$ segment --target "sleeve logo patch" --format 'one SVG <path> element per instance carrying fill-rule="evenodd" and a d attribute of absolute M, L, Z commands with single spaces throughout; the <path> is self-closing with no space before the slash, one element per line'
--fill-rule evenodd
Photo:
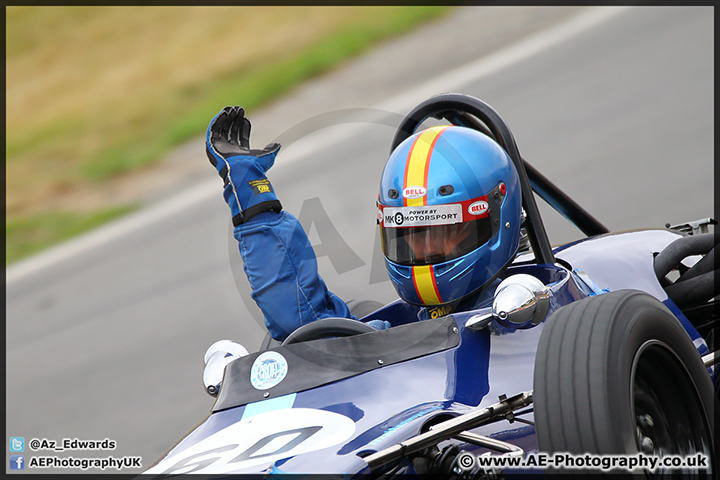
<path fill-rule="evenodd" d="M 273 193 L 273 188 L 268 179 L 258 179 L 260 180 L 255 180 L 248 182 L 248 183 L 252 190 L 255 195 L 259 195 L 263 193 Z"/>
<path fill-rule="evenodd" d="M 250 376 L 250 380 L 253 387 L 258 390 L 267 390 L 279 384 L 284 379 L 287 374 L 288 366 L 286 359 L 280 353 L 269 351 L 258 356 L 255 360 L 252 366 Z"/>

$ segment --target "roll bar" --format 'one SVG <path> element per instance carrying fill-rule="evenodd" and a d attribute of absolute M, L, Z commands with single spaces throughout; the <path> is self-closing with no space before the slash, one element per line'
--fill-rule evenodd
<path fill-rule="evenodd" d="M 418 127 L 429 117 L 447 120 L 453 124 L 475 129 L 493 138 L 508 154 L 515 166 L 519 176 L 522 195 L 522 205 L 526 213 L 525 227 L 536 262 L 542 264 L 554 264 L 555 258 L 540 213 L 532 193 L 534 191 L 552 207 L 575 225 L 588 236 L 606 233 L 610 231 L 521 157 L 511 131 L 494 109 L 479 99 L 468 95 L 447 93 L 432 97 L 418 105 L 407 114 L 396 131 L 392 144 L 391 152 L 403 141 L 413 134 Z"/>

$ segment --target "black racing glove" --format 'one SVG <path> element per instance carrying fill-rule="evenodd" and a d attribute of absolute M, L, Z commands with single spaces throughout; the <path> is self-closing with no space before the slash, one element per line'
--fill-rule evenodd
<path fill-rule="evenodd" d="M 269 210 L 280 212 L 282 208 L 265 173 L 274 163 L 277 153 L 281 147 L 279 143 L 273 143 L 260 150 L 249 149 L 250 122 L 244 115 L 244 109 L 238 106 L 232 107 L 227 106 L 211 120 L 207 131 L 206 140 L 206 153 L 211 163 L 217 170 L 224 183 L 224 197 L 231 210 L 233 226 L 240 225 L 259 213 Z"/>

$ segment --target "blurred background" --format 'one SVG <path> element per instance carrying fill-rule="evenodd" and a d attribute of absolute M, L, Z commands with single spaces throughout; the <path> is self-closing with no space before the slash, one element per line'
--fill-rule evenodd
<path fill-rule="evenodd" d="M 131 186 L 134 175 L 146 172 L 173 148 L 202 131 L 219 104 L 240 97 L 249 110 L 280 96 L 303 81 L 330 70 L 376 44 L 448 13 L 449 8 L 285 7 L 188 7 L 10 7 L 6 8 L 7 126 L 7 247 L 8 263 L 142 206 L 143 200 Z"/>
<path fill-rule="evenodd" d="M 260 312 L 252 303 L 216 173 L 206 160 L 202 135 L 211 117 L 226 105 L 243 104 L 253 124 L 252 147 L 279 140 L 284 147 L 269 175 L 285 209 L 299 217 L 317 250 L 320 271 L 329 287 L 343 299 L 370 298 L 385 302 L 397 298 L 384 272 L 375 227 L 377 186 L 396 126 L 412 107 L 432 95 L 450 91 L 477 96 L 493 106 L 509 125 L 523 156 L 611 229 L 652 228 L 713 216 L 714 60 L 712 7 L 110 7 L 6 7 L 6 281 L 6 437 L 116 440 L 117 449 L 84 456 L 142 456 L 144 470 L 209 413 L 213 400 L 202 390 L 202 354 L 213 341 L 228 337 L 255 351 L 265 333 Z M 578 231 L 540 203 L 553 245 L 582 237 Z"/>

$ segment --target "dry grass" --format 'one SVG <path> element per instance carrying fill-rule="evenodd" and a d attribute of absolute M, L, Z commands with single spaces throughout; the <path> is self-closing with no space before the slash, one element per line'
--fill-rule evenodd
<path fill-rule="evenodd" d="M 361 22 L 372 18 L 377 9 L 332 7 L 328 8 L 286 7 L 9 7 L 7 11 L 7 120 L 13 132 L 52 128 L 57 123 L 94 114 L 117 117 L 116 123 L 141 111 L 140 101 L 153 100 L 158 84 L 166 88 L 189 88 L 279 54 L 291 54 L 352 22 Z"/>
<path fill-rule="evenodd" d="M 442 7 L 18 7 L 6 7 L 6 251 L 8 263 L 95 226 L 132 209 L 132 205 L 77 202 L 77 198 L 97 198 L 105 183 L 129 172 L 138 172 L 160 159 L 167 150 L 203 131 L 218 106 L 230 98 L 242 98 L 246 108 L 256 108 L 306 79 L 330 69 L 340 61 L 357 54 L 380 40 L 407 30 L 448 10 Z M 49 228 L 41 228 L 53 215 L 65 219 Z"/>

